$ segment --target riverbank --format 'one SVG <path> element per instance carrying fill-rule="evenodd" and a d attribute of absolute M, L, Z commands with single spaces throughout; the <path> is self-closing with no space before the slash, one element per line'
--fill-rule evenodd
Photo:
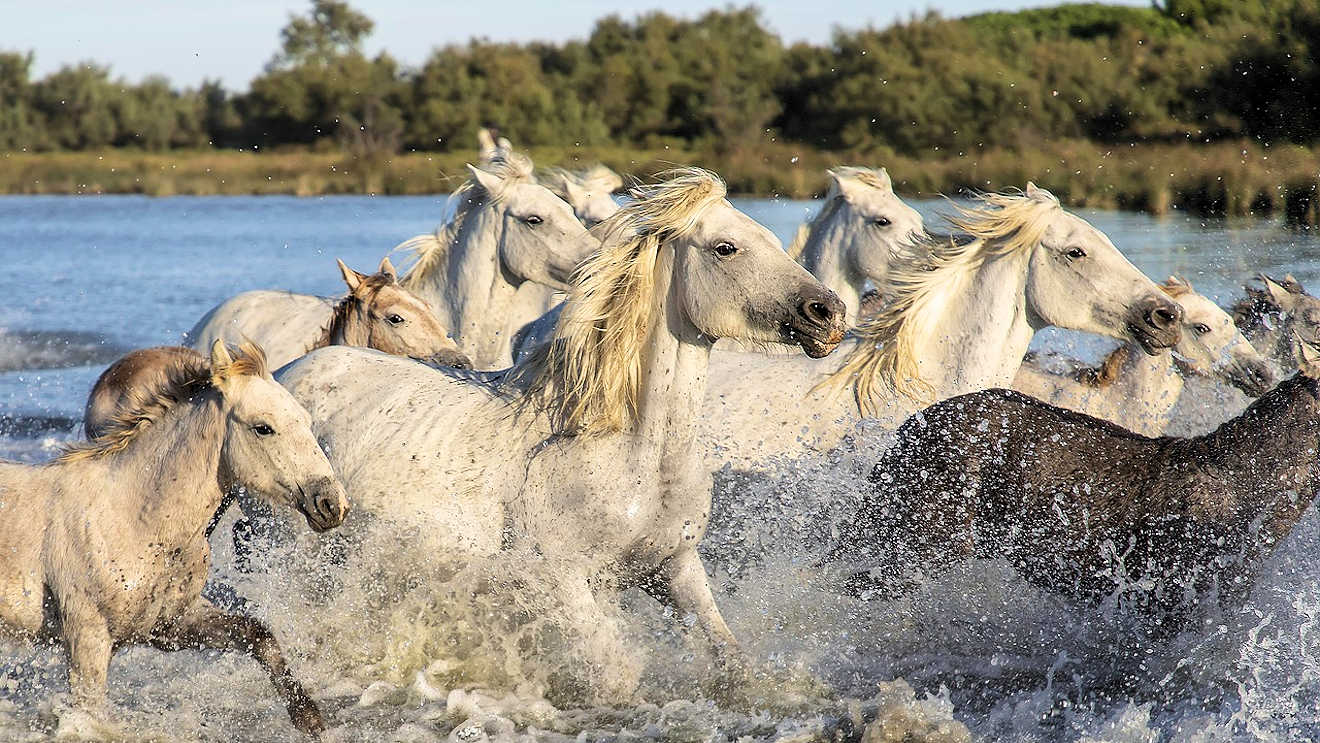
<path fill-rule="evenodd" d="M 1320 150 L 1295 146 L 1265 147 L 1255 143 L 1104 145 L 1081 141 L 1062 141 L 1027 147 L 941 154 L 919 159 L 881 151 L 827 152 L 776 142 L 729 152 L 662 148 L 531 148 L 530 153 L 538 165 L 573 167 L 601 161 L 620 172 L 643 178 L 676 165 L 699 164 L 722 173 L 735 194 L 800 198 L 819 196 L 827 186 L 823 170 L 838 163 L 887 166 L 901 195 L 920 196 L 955 193 L 974 188 L 990 190 L 1023 185 L 1028 179 L 1052 190 L 1068 205 L 1131 210 L 1162 214 L 1177 210 L 1208 216 L 1282 215 L 1290 224 L 1320 226 Z M 92 152 L 0 153 L 0 194 L 76 194 L 133 193 L 157 196 L 231 194 L 425 194 L 450 192 L 463 177 L 473 153 L 412 152 L 366 163 L 335 151 L 283 150 L 272 152 L 205 150 L 146 152 L 120 149 Z"/>

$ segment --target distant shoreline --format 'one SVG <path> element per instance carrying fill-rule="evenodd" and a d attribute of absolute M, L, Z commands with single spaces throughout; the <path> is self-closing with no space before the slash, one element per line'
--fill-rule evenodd
<path fill-rule="evenodd" d="M 528 152 L 539 166 L 581 167 L 601 161 L 627 177 L 646 178 L 673 166 L 695 164 L 713 169 L 727 179 L 732 193 L 745 196 L 804 198 L 820 197 L 826 186 L 825 168 L 845 164 L 887 167 L 900 194 L 923 197 L 1024 186 L 1028 179 L 1055 192 L 1069 206 L 1107 208 L 1162 214 L 1175 210 L 1206 216 L 1282 216 L 1290 225 L 1320 226 L 1320 150 L 1295 146 L 1263 147 L 1254 143 L 1104 145 L 1081 141 L 1063 141 L 1028 149 L 992 149 L 919 160 L 883 152 L 827 152 L 774 142 L 728 152 L 702 150 L 603 148 L 531 148 Z M 365 164 L 334 150 L 284 149 L 263 153 L 229 150 L 184 150 L 157 152 L 112 149 L 86 152 L 0 152 L 0 194 L 290 195 L 305 196 L 344 194 L 422 195 L 449 193 L 461 182 L 475 153 L 412 152 Z"/>

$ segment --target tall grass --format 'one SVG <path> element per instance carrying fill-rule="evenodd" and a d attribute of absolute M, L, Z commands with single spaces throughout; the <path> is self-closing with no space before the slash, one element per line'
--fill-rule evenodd
<path fill-rule="evenodd" d="M 699 164 L 722 173 L 734 193 L 801 198 L 819 195 L 826 189 L 825 168 L 840 164 L 887 166 L 900 193 L 925 196 L 1024 186 L 1029 179 L 1049 189 L 1070 205 L 1145 211 L 1156 214 L 1179 210 L 1206 216 L 1283 215 L 1290 224 L 1320 226 L 1320 150 L 1289 146 L 1264 147 L 1255 143 L 1103 145 L 1080 141 L 1056 141 L 1033 146 L 954 153 L 935 152 L 920 160 L 883 150 L 828 152 L 775 142 L 737 150 L 669 148 L 535 148 L 530 153 L 539 165 L 573 167 L 601 161 L 624 174 L 643 179 L 678 165 Z M 374 162 L 358 161 L 337 152 L 289 150 L 262 153 L 212 150 L 148 153 L 117 149 L 98 152 L 0 153 L 0 193 L 23 194 L 139 193 L 157 196 L 231 194 L 431 194 L 451 191 L 465 176 L 469 153 L 405 153 Z"/>

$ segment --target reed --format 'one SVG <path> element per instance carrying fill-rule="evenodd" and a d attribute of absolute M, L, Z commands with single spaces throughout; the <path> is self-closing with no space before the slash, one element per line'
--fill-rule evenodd
<path fill-rule="evenodd" d="M 971 189 L 994 190 L 1034 181 L 1054 192 L 1069 206 L 1125 209 L 1160 214 L 1179 211 L 1206 216 L 1281 216 L 1291 225 L 1320 226 L 1320 148 L 1265 146 L 1249 141 L 1104 145 L 1078 140 L 1066 140 L 1008 148 L 941 153 L 918 159 L 879 149 L 831 152 L 771 140 L 743 148 L 656 146 L 641 149 L 621 147 L 543 147 L 529 150 L 537 165 L 573 167 L 599 162 L 640 179 L 679 165 L 696 164 L 719 172 L 736 194 L 798 198 L 820 196 L 827 188 L 825 169 L 839 164 L 886 165 L 900 194 L 912 196 L 952 195 Z M 210 150 L 151 152 L 114 149 L 96 152 L 0 153 L 0 194 L 138 193 L 156 196 L 238 194 L 425 194 L 449 192 L 461 182 L 472 152 L 412 152 L 364 162 L 335 151 L 291 149 L 268 152 Z"/>

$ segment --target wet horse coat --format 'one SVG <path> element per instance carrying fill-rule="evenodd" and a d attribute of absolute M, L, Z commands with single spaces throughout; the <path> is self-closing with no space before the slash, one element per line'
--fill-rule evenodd
<path fill-rule="evenodd" d="M 1201 602 L 1215 595 L 1226 608 L 1241 605 L 1250 589 L 1256 568 L 1306 511 L 1320 487 L 1320 384 L 1312 370 L 1284 381 L 1214 432 L 1196 438 L 1147 438 L 1086 415 L 1054 407 L 1013 391 L 994 389 L 951 398 L 914 415 L 899 430 L 897 444 L 876 464 L 861 508 L 831 551 L 831 558 L 861 569 L 848 580 L 849 590 L 866 595 L 888 596 L 907 589 L 917 571 L 928 575 L 969 557 L 1004 557 L 1031 583 L 1083 602 L 1098 602 L 1113 596 L 1167 630 L 1180 628 Z"/>

